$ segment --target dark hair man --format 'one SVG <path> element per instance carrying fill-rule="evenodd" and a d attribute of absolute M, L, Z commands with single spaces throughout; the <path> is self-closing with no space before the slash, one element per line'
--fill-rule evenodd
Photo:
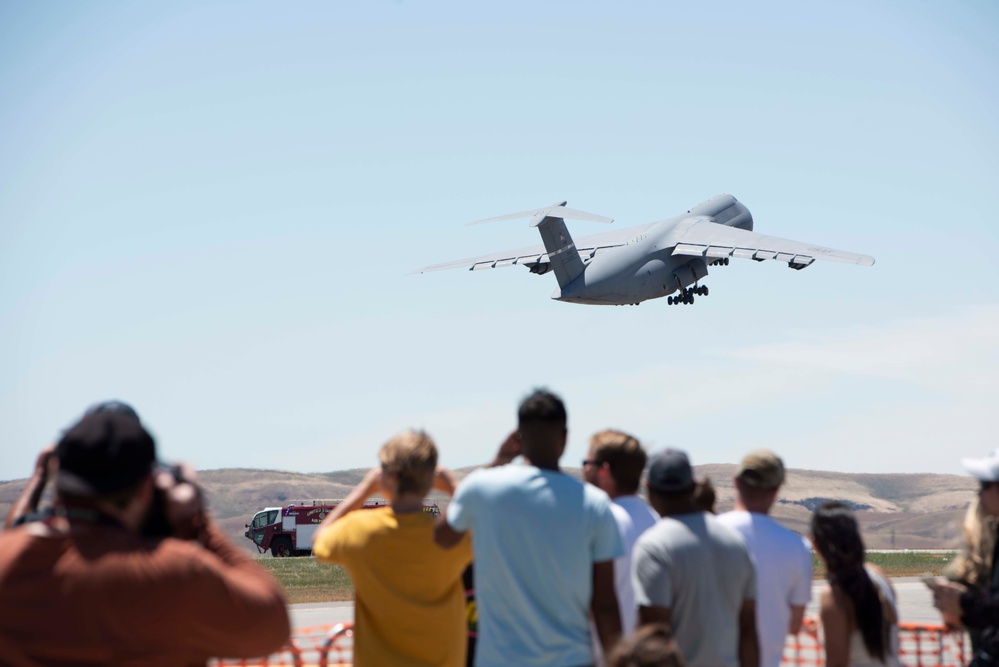
<path fill-rule="evenodd" d="M 785 477 L 783 461 L 769 450 L 757 450 L 744 457 L 733 480 L 736 491 L 735 509 L 720 516 L 719 520 L 738 531 L 743 537 L 753 559 L 757 578 L 756 617 L 760 643 L 762 667 L 779 667 L 787 634 L 796 635 L 800 630 L 806 606 L 811 597 L 812 573 L 811 549 L 804 538 L 782 526 L 769 516 Z"/>
<path fill-rule="evenodd" d="M 583 462 L 582 475 L 586 481 L 607 493 L 613 502 L 611 508 L 623 542 L 625 554 L 614 560 L 615 589 L 618 601 L 623 635 L 628 635 L 635 629 L 637 621 L 637 610 L 631 578 L 631 562 L 634 545 L 641 534 L 656 523 L 658 517 L 637 494 L 647 459 L 647 454 L 637 439 L 630 435 L 616 430 L 605 430 L 591 436 L 589 452 Z"/>
<path fill-rule="evenodd" d="M 434 488 L 450 495 L 455 489 L 450 472 L 437 467 L 438 451 L 432 439 L 423 432 L 408 431 L 391 438 L 379 451 L 380 466 L 371 470 L 362 482 L 327 516 L 315 538 L 313 552 L 318 560 L 344 565 L 355 586 L 354 660 L 358 665 L 392 665 L 450 667 L 463 667 L 466 663 L 467 630 L 462 572 L 471 560 L 471 544 L 467 537 L 456 549 L 444 550 L 433 542 L 434 518 L 424 510 L 424 497 Z M 388 507 L 362 510 L 364 500 L 378 492 L 390 502 Z"/>
<path fill-rule="evenodd" d="M 210 657 L 258 657 L 280 649 L 289 637 L 289 622 L 281 589 L 271 576 L 227 540 L 201 504 L 200 493 L 187 472 L 185 481 L 178 481 L 173 473 L 154 473 L 155 443 L 136 417 L 119 411 L 90 412 L 64 435 L 54 450 L 56 499 L 52 514 L 0 534 L 0 654 L 8 665 L 204 664 Z M 162 497 L 163 518 L 177 537 L 145 538 L 141 533 L 156 495 Z"/>
<path fill-rule="evenodd" d="M 540 389 L 523 400 L 518 411 L 518 429 L 503 442 L 491 468 L 475 471 L 460 484 L 444 515 L 437 520 L 435 539 L 445 548 L 456 543 L 470 529 L 476 561 L 474 574 L 478 615 L 478 638 L 475 660 L 476 666 L 576 667 L 593 663 L 589 618 L 591 612 L 602 645 L 607 651 L 620 637 L 620 619 L 614 590 L 613 559 L 624 552 L 606 493 L 563 474 L 558 465 L 567 441 L 566 414 L 562 401 L 552 393 Z M 526 465 L 506 465 L 523 453 Z"/>
<path fill-rule="evenodd" d="M 639 612 L 639 624 L 664 623 L 670 627 L 689 667 L 758 667 L 759 655 L 755 618 L 756 583 L 752 562 L 741 536 L 711 514 L 697 510 L 693 503 L 694 479 L 688 457 L 683 451 L 668 449 L 652 457 L 647 479 L 650 504 L 663 518 L 639 538 L 633 553 L 633 580 Z"/>

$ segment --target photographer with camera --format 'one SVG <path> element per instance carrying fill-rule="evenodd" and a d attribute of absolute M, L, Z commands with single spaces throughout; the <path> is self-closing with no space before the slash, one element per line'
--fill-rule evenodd
<path fill-rule="evenodd" d="M 15 524 L 34 508 L 50 470 L 54 467 L 55 501 L 53 509 L 0 534 L 0 654 L 5 665 L 68 664 L 83 665 L 132 664 L 181 665 L 203 664 L 211 657 L 251 658 L 278 651 L 289 638 L 289 621 L 281 589 L 273 578 L 225 538 L 204 507 L 191 469 L 156 467 L 155 443 L 132 410 L 92 410 L 65 433 L 49 459 L 43 452 L 29 487 L 7 521 Z"/>

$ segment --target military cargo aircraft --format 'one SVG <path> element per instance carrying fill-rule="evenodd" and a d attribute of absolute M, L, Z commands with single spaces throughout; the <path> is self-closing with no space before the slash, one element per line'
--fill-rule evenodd
<path fill-rule="evenodd" d="M 473 271 L 517 265 L 524 266 L 536 274 L 554 273 L 559 286 L 550 298 L 571 303 L 602 305 L 637 305 L 643 301 L 666 296 L 669 304 L 693 304 L 696 296 L 707 296 L 710 290 L 699 282 L 708 274 L 708 267 L 728 265 L 731 258 L 780 261 L 797 270 L 810 266 L 816 259 L 870 266 L 875 263 L 872 257 L 760 234 L 753 231 L 753 218 L 748 208 L 731 195 L 720 194 L 676 217 L 581 239 L 574 242 L 565 224 L 566 219 L 611 223 L 612 219 L 566 207 L 565 201 L 546 207 L 477 221 L 472 224 L 531 217 L 531 227 L 538 227 L 543 245 L 428 266 L 417 273 L 454 268 L 466 268 Z"/>

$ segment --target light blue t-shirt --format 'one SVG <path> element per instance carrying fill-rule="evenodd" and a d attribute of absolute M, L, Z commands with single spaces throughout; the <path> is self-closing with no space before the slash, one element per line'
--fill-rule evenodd
<path fill-rule="evenodd" d="M 507 465 L 473 472 L 459 486 L 447 509 L 447 523 L 458 532 L 472 531 L 478 628 L 475 663 L 477 667 L 537 666 L 542 667 L 571 667 L 593 663 L 588 616 L 592 592 L 592 564 L 611 560 L 625 553 L 606 493 L 563 474 L 525 465 Z"/>

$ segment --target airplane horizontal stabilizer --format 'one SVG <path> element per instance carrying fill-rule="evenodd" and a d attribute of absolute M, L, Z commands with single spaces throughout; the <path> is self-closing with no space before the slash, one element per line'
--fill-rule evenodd
<path fill-rule="evenodd" d="M 566 200 L 549 206 L 530 210 L 483 219 L 467 223 L 466 226 L 518 219 L 531 218 L 531 226 L 537 227 L 546 217 L 553 217 L 609 224 L 613 222 L 612 218 L 565 207 Z"/>

